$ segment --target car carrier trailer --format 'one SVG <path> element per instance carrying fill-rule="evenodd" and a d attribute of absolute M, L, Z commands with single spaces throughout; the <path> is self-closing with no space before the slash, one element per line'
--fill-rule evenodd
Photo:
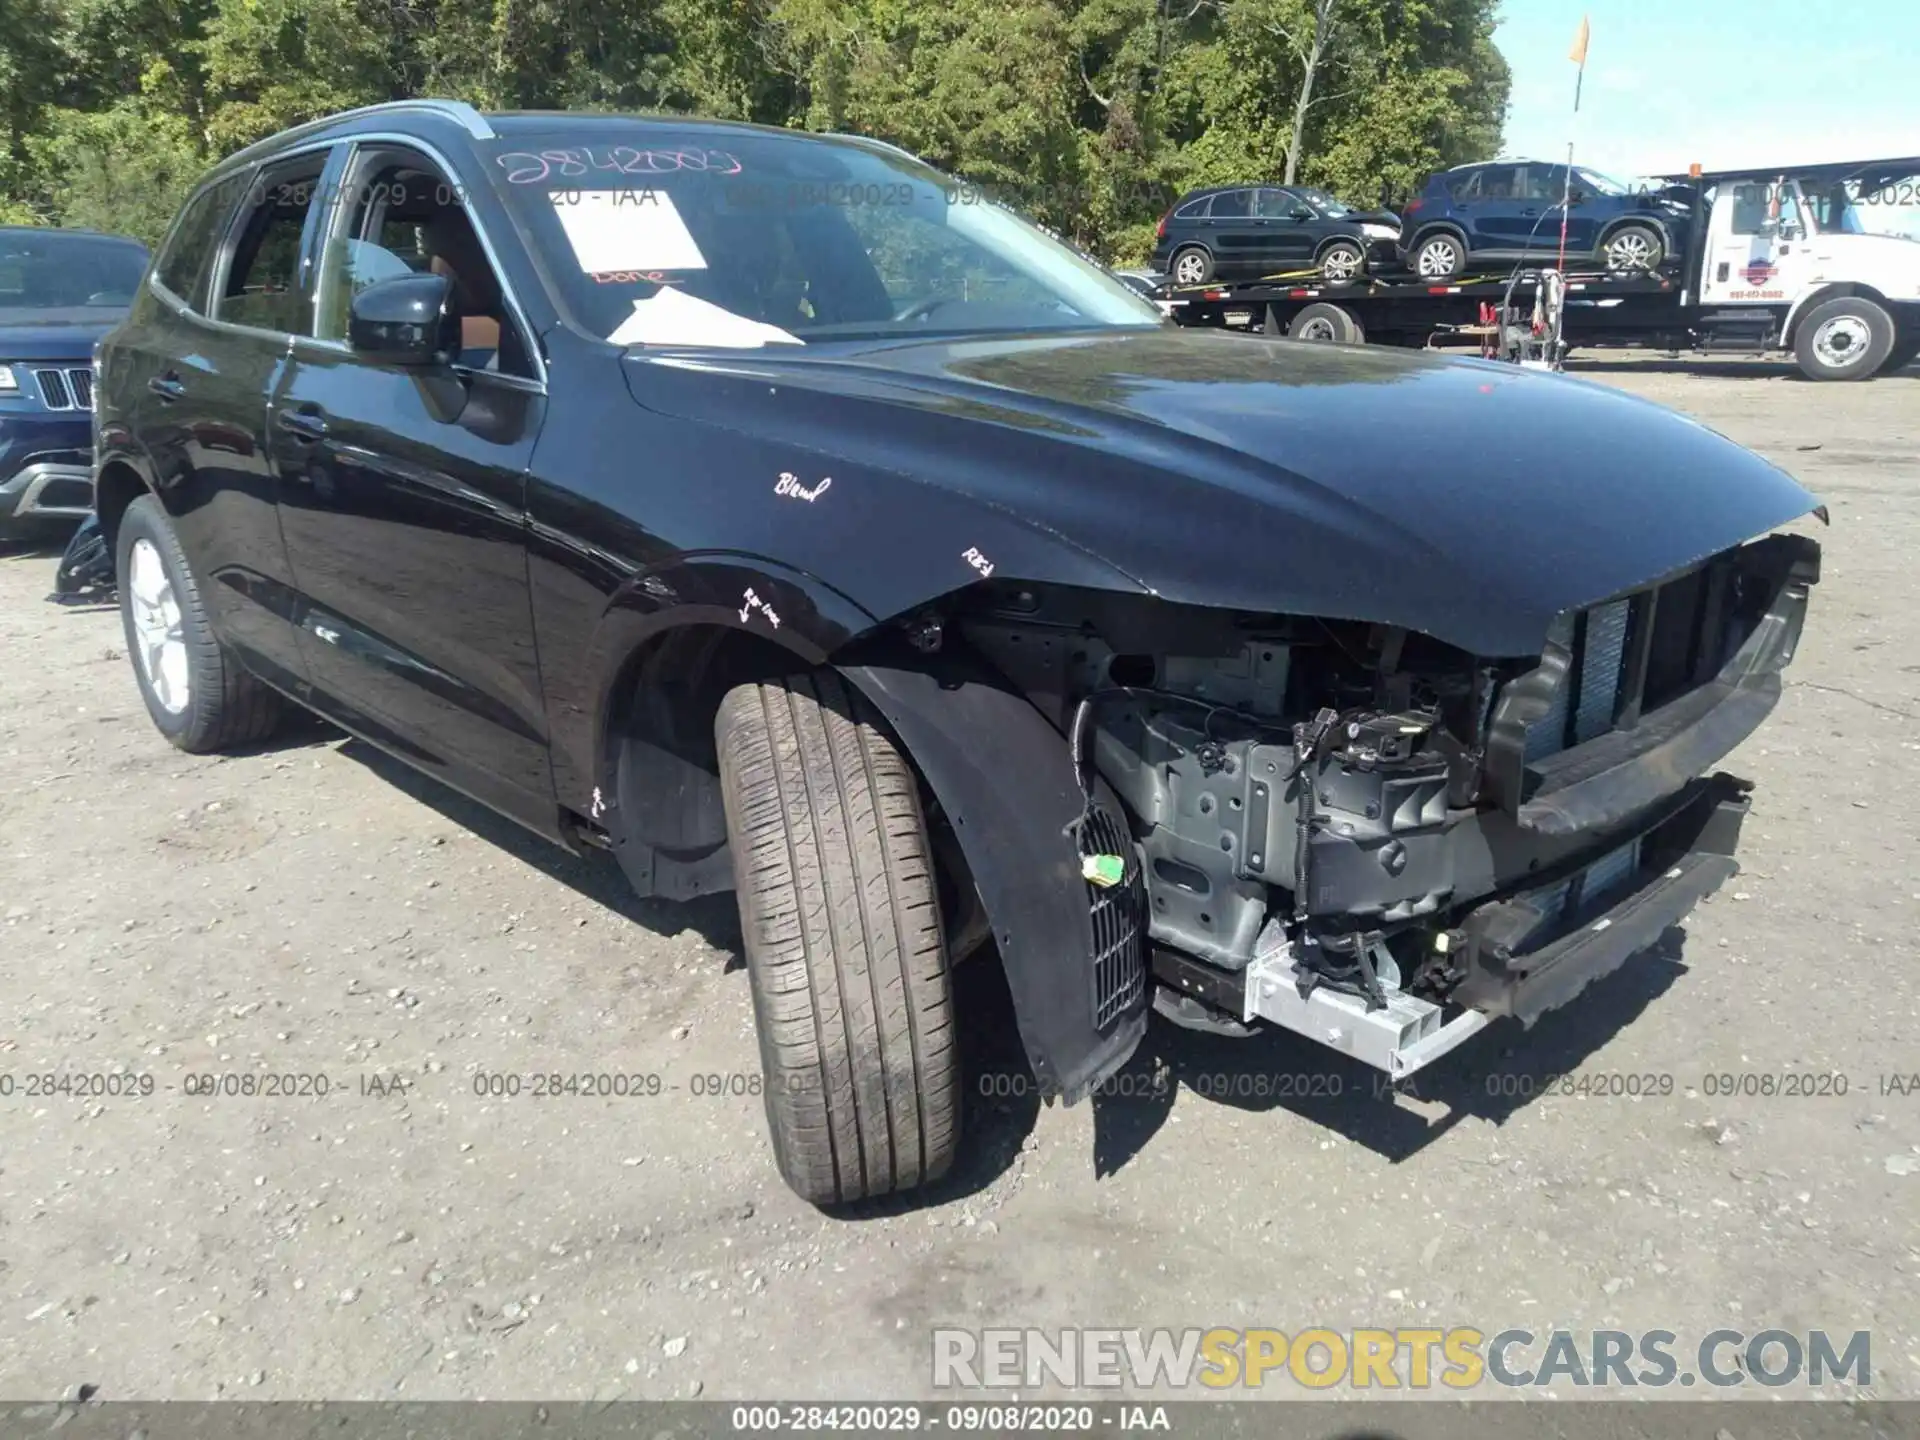
<path fill-rule="evenodd" d="M 1920 240 L 1864 233 L 1860 207 L 1879 203 L 1920 206 L 1920 156 L 1806 167 L 1774 167 L 1662 177 L 1691 207 L 1687 244 L 1668 267 L 1657 273 L 1559 272 L 1525 267 L 1479 271 L 1442 284 L 1407 276 L 1365 276 L 1340 284 L 1311 271 L 1275 275 L 1242 285 L 1161 286 L 1160 298 L 1178 322 L 1327 342 L 1414 345 L 1477 343 L 1488 356 L 1519 358 L 1509 340 L 1517 324 L 1540 323 L 1543 286 L 1552 293 L 1561 354 L 1570 349 L 1612 347 L 1762 355 L 1790 353 L 1810 379 L 1857 380 L 1900 369 L 1920 355 Z M 1535 266 L 1550 265 L 1553 252 L 1543 251 Z"/>

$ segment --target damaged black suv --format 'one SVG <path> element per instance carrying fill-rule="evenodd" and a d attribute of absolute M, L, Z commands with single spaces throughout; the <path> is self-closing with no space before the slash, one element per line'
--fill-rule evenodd
<path fill-rule="evenodd" d="M 609 848 L 643 894 L 738 893 L 777 1163 L 799 1193 L 824 1204 L 923 1185 L 949 1167 L 960 1131 L 952 966 L 997 952 L 1042 1091 L 1075 1102 L 1129 1057 L 1153 1007 L 1174 1022 L 1229 1033 L 1283 1026 L 1401 1077 L 1499 1015 L 1532 1019 L 1624 962 L 1730 875 L 1748 787 L 1713 768 L 1775 705 L 1817 572 L 1818 546 L 1781 528 L 1816 506 L 1783 472 L 1683 417 L 1601 387 L 1474 361 L 1186 331 L 1066 246 L 885 144 L 736 125 L 598 115 L 483 115 L 449 102 L 406 102 L 318 121 L 228 159 L 191 196 L 126 322 L 104 341 L 97 425 L 98 515 L 114 549 L 133 668 L 154 723 L 190 752 L 259 740 L 292 700 L 566 846 Z"/>

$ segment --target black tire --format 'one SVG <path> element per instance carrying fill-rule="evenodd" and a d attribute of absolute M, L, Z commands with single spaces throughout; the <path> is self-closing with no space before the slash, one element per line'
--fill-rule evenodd
<path fill-rule="evenodd" d="M 1622 226 L 1609 235 L 1602 246 L 1603 257 L 1608 270 L 1615 273 L 1656 273 L 1666 258 L 1665 244 L 1660 232 L 1654 227 L 1636 223 Z"/>
<path fill-rule="evenodd" d="M 1890 375 L 1897 374 L 1920 357 L 1920 333 L 1897 341 L 1877 372 L 1882 375 Z"/>
<path fill-rule="evenodd" d="M 777 1167 L 795 1193 L 822 1207 L 912 1189 L 936 1180 L 949 1169 L 958 1143 L 961 1090 L 950 975 L 931 848 L 913 769 L 861 698 L 834 672 L 823 671 L 730 690 L 719 710 L 714 731 L 763 1065 L 764 1097 Z"/>
<path fill-rule="evenodd" d="M 1366 251 L 1359 242 L 1349 239 L 1336 239 L 1323 247 L 1317 258 L 1317 266 L 1323 278 L 1334 283 L 1350 283 L 1364 277 L 1366 272 Z"/>
<path fill-rule="evenodd" d="M 214 635 L 196 580 L 165 512 L 151 494 L 136 497 L 122 514 L 116 538 L 115 555 L 120 607 L 129 657 L 141 695 L 155 726 L 176 748 L 201 755 L 257 742 L 271 734 L 284 712 L 280 695 L 244 669 Z M 134 612 L 141 602 L 130 582 L 132 557 L 137 545 L 150 545 L 169 586 L 177 617 L 178 638 L 184 651 L 186 695 L 176 707 L 162 701 L 146 667 Z"/>
<path fill-rule="evenodd" d="M 1880 370 L 1892 352 L 1897 332 L 1890 314 L 1874 301 L 1858 296 L 1844 296 L 1819 304 L 1798 322 L 1794 342 L 1796 360 L 1804 375 L 1816 380 L 1866 380 Z"/>
<path fill-rule="evenodd" d="M 1414 275 L 1423 280 L 1439 283 L 1451 281 L 1465 272 L 1468 257 L 1466 243 L 1457 235 L 1448 231 L 1439 231 L 1424 237 L 1408 252 L 1407 265 Z"/>
<path fill-rule="evenodd" d="M 1176 250 L 1169 259 L 1167 273 L 1175 285 L 1186 286 L 1204 284 L 1212 280 L 1215 273 L 1214 257 L 1202 245 L 1186 245 Z M 1183 274 L 1183 262 L 1188 262 L 1186 268 L 1189 273 Z"/>
<path fill-rule="evenodd" d="M 1364 328 L 1350 311 L 1339 305 L 1323 302 L 1316 302 L 1305 307 L 1294 316 L 1288 327 L 1288 337 L 1298 340 L 1321 343 L 1365 344 Z"/>

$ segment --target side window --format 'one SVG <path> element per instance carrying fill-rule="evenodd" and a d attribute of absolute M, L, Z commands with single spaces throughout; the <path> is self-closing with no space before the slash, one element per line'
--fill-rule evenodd
<path fill-rule="evenodd" d="M 1233 219 L 1249 217 L 1251 208 L 1250 204 L 1251 192 L 1246 190 L 1220 192 L 1214 196 L 1211 211 L 1211 219 Z"/>
<path fill-rule="evenodd" d="M 1472 202 L 1483 198 L 1482 185 L 1483 171 L 1475 170 L 1453 179 L 1450 187 L 1454 200 L 1462 202 Z"/>
<path fill-rule="evenodd" d="M 1481 179 L 1480 197 L 1489 200 L 1510 200 L 1516 196 L 1516 172 L 1524 168 L 1508 165 L 1488 167 L 1480 173 Z"/>
<path fill-rule="evenodd" d="M 1563 196 L 1567 175 L 1566 167 L 1539 165 L 1522 166 L 1516 182 L 1516 197 L 1532 202 L 1557 204 Z"/>
<path fill-rule="evenodd" d="M 247 182 L 244 174 L 229 177 L 201 191 L 189 201 L 167 238 L 154 270 L 155 276 L 166 289 L 196 312 L 206 310 L 205 288 L 214 255 Z"/>
<path fill-rule="evenodd" d="M 1175 216 L 1180 219 L 1198 219 L 1208 217 L 1212 196 L 1204 196 L 1196 200 L 1188 202 L 1177 209 Z"/>
<path fill-rule="evenodd" d="M 1302 202 L 1286 190 L 1275 188 L 1264 188 L 1255 192 L 1255 213 L 1258 218 L 1291 219 L 1295 210 L 1307 208 Z"/>
<path fill-rule="evenodd" d="M 215 317 L 227 322 L 296 335 L 312 334 L 311 296 L 301 271 L 302 241 L 308 218 L 314 207 L 324 156 L 317 154 L 262 173 L 252 188 L 251 205 L 240 224 Z"/>
<path fill-rule="evenodd" d="M 1770 185 L 1762 183 L 1744 183 L 1734 186 L 1731 231 L 1737 235 L 1756 235 L 1761 233 L 1768 218 Z"/>
<path fill-rule="evenodd" d="M 461 317 L 461 352 L 456 362 L 468 368 L 535 378 L 526 342 L 506 303 L 505 288 L 468 213 L 462 188 L 423 154 L 384 146 L 363 153 L 355 160 L 343 203 L 334 217 L 321 266 L 319 339 L 346 340 L 352 298 L 374 282 L 412 273 L 437 273 L 449 279 L 450 301 Z"/>

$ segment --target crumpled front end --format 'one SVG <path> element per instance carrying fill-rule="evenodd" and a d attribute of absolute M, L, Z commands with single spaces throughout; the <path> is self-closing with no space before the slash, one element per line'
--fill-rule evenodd
<path fill-rule="evenodd" d="M 1016 583 L 978 587 L 947 623 L 1060 724 L 1088 781 L 1084 834 L 1102 833 L 1121 862 L 1107 883 L 1130 891 L 1144 920 L 1158 1010 L 1194 1028 L 1241 1034 L 1263 1021 L 1296 1030 L 1399 1077 L 1431 1062 L 1497 1015 L 1531 1022 L 1644 949 L 1731 875 L 1748 785 L 1715 768 L 1771 711 L 1800 636 L 1821 552 L 1810 537 L 1777 534 L 1718 554 L 1674 577 L 1558 618 L 1534 657 L 1480 657 L 1404 628 L 1292 616 L 1261 616 Z M 1102 904 L 1098 865 L 1089 864 L 1090 896 Z"/>

